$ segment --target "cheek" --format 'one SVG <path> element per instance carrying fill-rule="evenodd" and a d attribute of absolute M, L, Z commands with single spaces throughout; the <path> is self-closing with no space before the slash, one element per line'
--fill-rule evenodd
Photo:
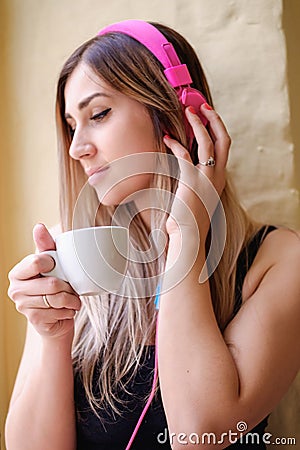
<path fill-rule="evenodd" d="M 151 119 L 143 110 L 140 114 L 136 113 L 127 115 L 125 120 L 120 123 L 116 124 L 115 133 L 115 143 L 117 143 L 117 149 L 114 145 L 117 154 L 127 155 L 132 153 L 145 152 L 155 152 L 156 144 L 153 126 Z"/>
<path fill-rule="evenodd" d="M 139 123 L 139 127 L 137 127 L 137 139 L 144 144 L 145 150 L 146 151 L 154 151 L 156 146 L 156 143 L 154 129 L 153 124 L 149 117 L 147 115 L 147 120 L 145 120 L 141 123 Z"/>

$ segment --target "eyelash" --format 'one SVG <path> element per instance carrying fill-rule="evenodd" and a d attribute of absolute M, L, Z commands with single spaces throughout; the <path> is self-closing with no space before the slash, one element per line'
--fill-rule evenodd
<path fill-rule="evenodd" d="M 98 113 L 91 117 L 91 120 L 96 120 L 94 121 L 101 120 L 111 111 L 111 108 L 107 108 L 107 109 L 99 113 Z"/>
<path fill-rule="evenodd" d="M 107 108 L 101 112 L 94 115 L 89 119 L 95 121 L 97 121 L 95 122 L 103 120 L 107 114 L 111 111 L 111 108 Z M 70 126 L 69 130 L 71 138 L 73 138 L 75 131 L 75 129 L 72 129 Z"/>

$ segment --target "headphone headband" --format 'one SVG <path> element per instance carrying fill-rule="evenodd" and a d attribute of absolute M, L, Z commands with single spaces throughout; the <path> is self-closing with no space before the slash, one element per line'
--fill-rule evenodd
<path fill-rule="evenodd" d="M 103 35 L 112 32 L 117 32 L 125 34 L 135 39 L 143 45 L 160 61 L 164 68 L 164 73 L 171 86 L 176 90 L 179 100 L 184 107 L 193 106 L 201 119 L 205 127 L 208 122 L 206 118 L 200 111 L 200 106 L 207 101 L 202 93 L 197 90 L 188 86 L 193 82 L 186 64 L 182 64 L 173 46 L 157 28 L 146 21 L 138 20 L 124 20 L 110 25 L 100 30 L 97 35 Z M 193 131 L 185 117 L 185 126 L 190 148 L 192 144 L 194 136 Z"/>

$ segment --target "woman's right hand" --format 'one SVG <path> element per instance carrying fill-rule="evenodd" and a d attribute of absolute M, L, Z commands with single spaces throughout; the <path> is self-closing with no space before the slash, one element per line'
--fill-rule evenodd
<path fill-rule="evenodd" d="M 51 338 L 60 338 L 68 335 L 73 337 L 74 329 L 74 319 L 76 312 L 81 308 L 81 302 L 78 295 L 68 283 L 55 277 L 45 277 L 39 274 L 51 271 L 54 267 L 54 262 L 50 255 L 39 253 L 27 256 L 22 260 L 10 271 L 9 276 L 10 284 L 8 292 L 9 297 L 14 301 L 17 310 L 24 315 L 40 335 Z M 55 243 L 51 235 L 43 224 L 37 224 L 33 230 L 33 235 L 38 251 L 42 252 L 46 250 L 55 250 Z M 43 299 L 45 295 L 51 307 L 47 307 Z"/>

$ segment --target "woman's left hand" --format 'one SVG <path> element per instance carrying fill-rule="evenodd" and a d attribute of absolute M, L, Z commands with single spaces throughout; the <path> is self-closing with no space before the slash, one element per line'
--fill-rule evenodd
<path fill-rule="evenodd" d="M 186 108 L 185 113 L 188 120 L 192 128 L 198 144 L 198 156 L 200 163 L 194 166 L 190 155 L 187 149 L 182 146 L 179 142 L 167 136 L 164 137 L 164 142 L 167 147 L 171 149 L 178 161 L 180 169 L 180 178 L 175 198 L 171 212 L 166 224 L 168 235 L 182 233 L 184 229 L 191 232 L 196 223 L 197 224 L 201 239 L 205 239 L 209 229 L 210 220 L 219 200 L 219 198 L 225 186 L 226 176 L 226 167 L 231 140 L 226 128 L 219 115 L 206 103 L 201 106 L 201 112 L 207 119 L 209 123 L 208 129 L 202 124 L 201 120 L 192 107 Z M 216 165 L 204 165 L 212 157 Z"/>

